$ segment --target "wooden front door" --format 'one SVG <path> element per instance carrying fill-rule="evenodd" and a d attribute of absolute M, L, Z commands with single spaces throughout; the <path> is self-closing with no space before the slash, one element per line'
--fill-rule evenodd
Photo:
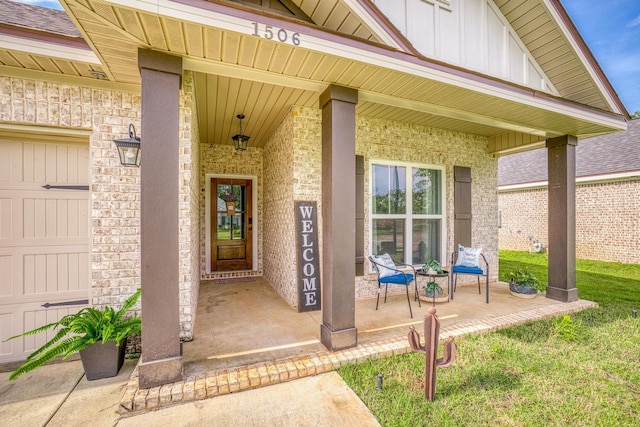
<path fill-rule="evenodd" d="M 212 216 L 211 221 L 212 226 L 211 271 L 248 270 L 252 268 L 252 181 L 240 179 L 212 178 L 211 183 Z"/>

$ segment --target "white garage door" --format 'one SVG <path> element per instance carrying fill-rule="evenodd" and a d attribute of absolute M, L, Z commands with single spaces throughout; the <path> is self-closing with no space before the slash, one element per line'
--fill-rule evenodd
<path fill-rule="evenodd" d="M 0 137 L 0 364 L 23 360 L 54 334 L 26 337 L 3 342 L 6 338 L 57 320 L 62 316 L 79 310 L 88 304 L 90 273 L 89 240 L 89 149 L 87 144 Z"/>

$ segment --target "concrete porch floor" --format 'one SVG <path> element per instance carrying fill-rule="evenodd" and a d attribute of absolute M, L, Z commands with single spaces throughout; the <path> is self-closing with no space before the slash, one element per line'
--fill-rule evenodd
<path fill-rule="evenodd" d="M 356 300 L 356 327 L 358 331 L 358 346 L 350 349 L 330 353 L 319 341 L 322 312 L 299 313 L 290 307 L 262 277 L 249 282 L 215 284 L 211 281 L 202 281 L 200 289 L 193 340 L 183 344 L 184 381 L 148 389 L 138 389 L 136 368 L 125 391 L 120 407 L 120 413 L 149 409 L 170 404 L 220 395 L 277 383 L 333 370 L 348 363 L 359 362 L 367 358 L 379 358 L 411 351 L 407 339 L 408 326 L 415 325 L 420 332 L 423 318 L 432 304 L 423 301 L 421 307 L 411 298 L 413 320 L 410 316 L 405 293 L 389 296 L 385 304 L 381 295 L 379 310 L 375 311 L 375 299 Z M 507 283 L 490 283 L 490 304 L 485 304 L 484 285 L 480 296 L 476 285 L 458 286 L 454 300 L 435 304 L 441 324 L 440 338 L 492 331 L 528 321 L 557 316 L 597 306 L 594 302 L 582 300 L 570 303 L 557 302 L 540 295 L 532 299 L 522 299 L 510 295 Z"/>

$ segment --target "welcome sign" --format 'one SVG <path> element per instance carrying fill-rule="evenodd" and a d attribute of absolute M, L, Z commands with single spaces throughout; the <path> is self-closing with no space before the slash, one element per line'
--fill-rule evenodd
<path fill-rule="evenodd" d="M 296 201 L 295 206 L 296 234 L 297 234 L 296 248 L 298 287 L 298 312 L 321 310 L 320 278 L 317 223 L 317 206 L 316 202 L 310 201 Z"/>

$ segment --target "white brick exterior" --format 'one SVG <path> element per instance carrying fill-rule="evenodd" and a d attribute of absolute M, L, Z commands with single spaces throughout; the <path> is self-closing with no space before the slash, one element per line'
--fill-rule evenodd
<path fill-rule="evenodd" d="M 252 148 L 238 154 L 229 144 L 203 145 L 199 143 L 192 73 L 184 72 L 180 102 L 179 250 L 180 254 L 179 279 L 181 338 L 191 340 L 200 279 L 222 276 L 264 275 L 291 307 L 297 306 L 295 258 L 294 201 L 302 200 L 318 202 L 320 239 L 322 234 L 321 201 L 321 111 L 315 108 L 293 107 L 263 148 Z M 122 167 L 112 140 L 127 135 L 130 122 L 140 129 L 140 94 L 5 77 L 0 77 L 0 121 L 52 125 L 71 128 L 88 128 L 93 131 L 90 139 L 92 252 L 91 259 L 92 305 L 118 305 L 140 285 L 140 192 L 139 169 Z M 481 245 L 491 265 L 493 281 L 497 279 L 497 160 L 487 154 L 486 138 L 455 132 L 357 116 L 356 153 L 365 157 L 367 167 L 365 175 L 365 252 L 368 256 L 370 198 L 369 177 L 371 159 L 379 159 L 444 166 L 446 173 L 446 216 L 447 254 L 453 250 L 453 166 L 471 167 L 473 179 L 473 245 Z M 205 178 L 207 174 L 256 176 L 258 184 L 258 228 L 258 259 L 256 272 L 206 275 Z M 356 278 L 356 298 L 364 298 L 376 295 L 372 275 Z M 144 134 L 142 138 L 142 162 L 144 166 Z"/>
<path fill-rule="evenodd" d="M 356 124 L 356 154 L 364 156 L 367 167 L 365 173 L 365 254 L 369 255 L 369 205 L 370 193 L 369 176 L 371 159 L 381 159 L 446 166 L 447 254 L 453 250 L 453 166 L 471 166 L 473 179 L 472 202 L 474 213 L 472 227 L 474 245 L 481 246 L 490 264 L 492 282 L 497 280 L 497 159 L 487 154 L 487 142 L 484 138 L 461 133 L 363 117 L 358 117 Z M 265 148 L 265 251 L 266 255 L 264 275 L 292 307 L 296 307 L 297 299 L 295 264 L 295 233 L 291 226 L 294 218 L 293 203 L 297 200 L 316 201 L 321 213 L 321 114 L 319 109 L 294 107 Z M 374 297 L 376 291 L 372 274 L 356 279 L 356 298 Z"/>
<path fill-rule="evenodd" d="M 0 120 L 24 124 L 55 126 L 71 129 L 83 128 L 92 130 L 90 141 L 91 205 L 91 304 L 95 306 L 119 305 L 140 286 L 140 169 L 121 167 L 113 140 L 127 135 L 130 122 L 139 130 L 141 99 L 139 93 L 126 92 L 0 76 Z M 185 73 L 180 103 L 180 132 L 179 139 L 180 161 L 180 253 L 182 261 L 179 269 L 181 337 L 191 337 L 199 280 L 199 224 L 197 172 L 199 170 L 197 129 L 191 129 L 194 106 L 191 73 Z M 144 159 L 144 135 L 142 139 L 142 156 Z"/>

